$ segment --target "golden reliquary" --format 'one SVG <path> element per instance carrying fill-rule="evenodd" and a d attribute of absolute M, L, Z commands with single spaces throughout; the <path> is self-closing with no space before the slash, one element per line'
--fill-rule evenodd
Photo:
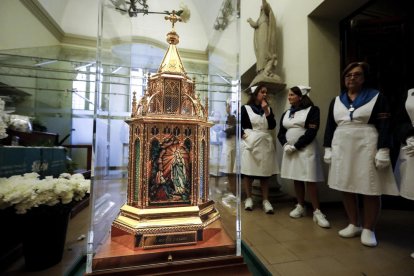
<path fill-rule="evenodd" d="M 121 207 L 119 215 L 113 223 L 111 235 L 113 240 L 121 243 L 132 249 L 165 247 L 196 244 L 203 239 L 203 230 L 210 224 L 220 218 L 213 201 L 208 200 L 209 186 L 209 173 L 208 169 L 209 155 L 209 130 L 212 125 L 208 120 L 208 103 L 204 107 L 195 92 L 195 81 L 187 76 L 176 46 L 179 42 L 179 37 L 174 28 L 174 22 L 181 20 L 174 12 L 165 18 L 172 22 L 172 30 L 167 35 L 168 49 L 156 74 L 148 77 L 146 93 L 139 102 L 133 97 L 131 118 L 126 121 L 130 126 L 129 143 L 129 167 L 127 203 Z"/>

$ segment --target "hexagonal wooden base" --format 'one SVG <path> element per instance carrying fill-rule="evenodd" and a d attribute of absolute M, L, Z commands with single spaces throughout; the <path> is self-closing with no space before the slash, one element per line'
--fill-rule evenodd
<path fill-rule="evenodd" d="M 214 201 L 208 201 L 208 202 L 195 206 L 164 208 L 154 208 L 140 209 L 126 204 L 120 209 L 120 213 L 113 223 L 111 235 L 112 240 L 116 241 L 131 249 L 171 247 L 193 245 L 200 241 L 204 240 L 204 230 L 212 223 L 220 218 L 219 213 L 215 207 Z"/>
<path fill-rule="evenodd" d="M 198 242 L 194 245 L 182 246 L 163 248 L 145 249 L 139 248 L 134 250 L 124 246 L 112 239 L 108 239 L 98 250 L 93 260 L 93 269 L 98 271 L 108 269 L 155 264 L 173 263 L 183 261 L 188 261 L 194 259 L 202 259 L 211 257 L 235 255 L 236 251 L 235 241 L 230 238 L 225 232 L 219 220 L 217 220 L 204 229 L 203 234 L 203 240 Z"/>

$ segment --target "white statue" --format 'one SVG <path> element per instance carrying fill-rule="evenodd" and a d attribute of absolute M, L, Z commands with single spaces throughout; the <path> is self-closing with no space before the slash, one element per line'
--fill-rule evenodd
<path fill-rule="evenodd" d="M 276 43 L 277 39 L 276 32 L 276 20 L 272 9 L 266 0 L 262 0 L 262 4 L 259 18 L 254 22 L 250 17 L 247 21 L 254 30 L 254 48 L 257 61 L 256 64 L 256 71 L 257 75 L 249 86 L 251 87 L 256 85 L 259 83 L 266 83 L 268 88 L 273 88 L 277 90 L 284 88 L 285 84 L 282 83 L 281 78 L 277 75 L 275 71 L 278 60 L 277 55 Z"/>
<path fill-rule="evenodd" d="M 262 0 L 262 4 L 259 18 L 255 22 L 250 18 L 247 20 L 251 27 L 255 29 L 254 34 L 254 48 L 257 61 L 256 66 L 256 72 L 259 73 L 264 70 L 266 75 L 269 76 L 273 74 L 273 69 L 277 63 L 276 38 L 276 20 L 272 10 L 269 4 L 266 0 Z"/>

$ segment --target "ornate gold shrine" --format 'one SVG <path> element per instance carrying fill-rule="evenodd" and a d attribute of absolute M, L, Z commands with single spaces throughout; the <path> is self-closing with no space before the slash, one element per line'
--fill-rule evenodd
<path fill-rule="evenodd" d="M 194 244 L 203 239 L 203 230 L 220 216 L 212 201 L 208 200 L 209 173 L 208 169 L 209 155 L 209 130 L 212 125 L 208 120 L 208 108 L 207 99 L 204 107 L 195 92 L 195 80 L 190 79 L 186 73 L 176 46 L 179 42 L 179 37 L 174 28 L 174 23 L 181 20 L 174 12 L 165 18 L 172 22 L 172 30 L 167 35 L 168 49 L 156 74 L 148 77 L 147 91 L 138 104 L 134 93 L 131 118 L 126 121 L 130 126 L 129 143 L 129 168 L 127 202 L 121 209 L 120 213 L 113 223 L 111 235 L 113 239 L 133 249 L 163 247 Z"/>

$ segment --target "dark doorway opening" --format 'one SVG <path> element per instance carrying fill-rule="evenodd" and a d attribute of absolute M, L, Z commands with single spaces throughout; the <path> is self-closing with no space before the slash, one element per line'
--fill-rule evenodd
<path fill-rule="evenodd" d="M 398 120 L 398 115 L 404 106 L 407 95 L 407 90 L 414 87 L 414 0 L 374 0 L 369 2 L 340 22 L 341 44 L 341 68 L 345 68 L 348 63 L 355 61 L 365 61 L 370 64 L 372 87 L 379 89 L 389 100 L 394 125 Z M 384 207 L 402 209 L 414 209 L 414 202 L 398 197 L 390 197 L 384 196 Z M 391 150 L 393 165 L 398 157 L 400 145 L 398 140 L 393 138 L 393 145 Z"/>

